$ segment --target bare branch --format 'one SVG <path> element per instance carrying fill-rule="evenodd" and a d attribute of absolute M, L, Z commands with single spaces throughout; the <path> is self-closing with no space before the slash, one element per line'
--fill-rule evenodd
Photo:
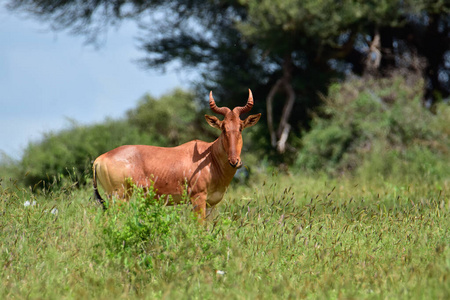
<path fill-rule="evenodd" d="M 270 132 L 271 143 L 272 147 L 276 147 L 277 141 L 276 133 L 275 133 L 273 121 L 273 99 L 275 95 L 282 83 L 282 79 L 279 79 L 272 87 L 266 99 L 267 120 L 268 124 L 269 134 Z"/>

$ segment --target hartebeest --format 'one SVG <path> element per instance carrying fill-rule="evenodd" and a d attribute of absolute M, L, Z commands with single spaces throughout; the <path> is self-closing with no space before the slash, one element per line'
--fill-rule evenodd
<path fill-rule="evenodd" d="M 247 104 L 243 107 L 236 107 L 232 110 L 226 107 L 217 107 L 210 91 L 209 102 L 211 110 L 216 113 L 225 116 L 222 121 L 214 116 L 204 115 L 209 125 L 222 131 L 220 135 L 214 142 L 210 143 L 198 140 L 191 141 L 176 147 L 168 148 L 143 145 L 125 145 L 112 150 L 98 157 L 93 163 L 93 181 L 95 198 L 105 207 L 97 188 L 97 179 L 105 191 L 108 198 L 114 196 L 127 199 L 131 196 L 133 184 L 145 188 L 153 183 L 157 195 L 171 195 L 173 203 L 179 203 L 186 188 L 191 202 L 196 212 L 204 219 L 206 208 L 211 207 L 220 202 L 237 169 L 243 165 L 240 158 L 242 147 L 242 130 L 256 124 L 260 118 L 261 114 L 251 115 L 244 120 L 240 120 L 240 115 L 251 110 L 254 102 L 250 89 Z"/>

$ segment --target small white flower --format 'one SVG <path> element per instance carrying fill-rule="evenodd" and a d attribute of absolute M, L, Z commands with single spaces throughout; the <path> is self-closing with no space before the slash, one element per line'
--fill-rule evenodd
<path fill-rule="evenodd" d="M 220 270 L 216 270 L 216 274 L 219 275 L 224 275 L 227 273 L 224 271 Z"/>
<path fill-rule="evenodd" d="M 36 201 L 31 202 L 28 200 L 24 202 L 24 206 L 26 207 L 31 206 L 35 206 L 36 205 Z"/>
<path fill-rule="evenodd" d="M 58 210 L 56 207 L 52 209 L 51 212 L 53 215 L 57 215 L 58 214 Z"/>

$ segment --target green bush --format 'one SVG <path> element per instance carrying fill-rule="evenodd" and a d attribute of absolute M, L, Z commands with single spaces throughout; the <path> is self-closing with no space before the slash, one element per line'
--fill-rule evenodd
<path fill-rule="evenodd" d="M 79 184 L 86 183 L 86 176 L 90 176 L 92 161 L 99 155 L 123 144 L 128 144 L 151 143 L 150 138 L 144 134 L 140 133 L 137 128 L 129 125 L 128 122 L 121 120 L 117 121 L 109 120 L 104 123 L 87 126 L 78 125 L 74 123 L 67 129 L 55 133 L 53 132 L 44 135 L 41 141 L 29 144 L 24 153 L 20 165 L 23 174 L 27 174 L 24 178 L 24 184 L 28 186 L 42 185 L 46 186 L 53 185 L 68 176 Z"/>
<path fill-rule="evenodd" d="M 100 227 L 104 227 L 102 236 L 107 246 L 107 253 L 110 258 L 115 259 L 117 258 L 126 264 L 131 263 L 135 259 L 129 259 L 135 256 L 139 258 L 137 262 L 140 265 L 144 264 L 148 267 L 152 267 L 152 258 L 153 250 L 152 244 L 164 244 L 171 233 L 171 229 L 176 223 L 180 221 L 180 216 L 177 209 L 170 211 L 165 207 L 163 201 L 157 199 L 154 189 L 151 186 L 146 192 L 141 188 L 135 188 L 135 192 L 129 204 L 125 205 L 121 205 L 115 202 L 109 203 L 106 215 L 101 215 L 98 219 Z"/>
<path fill-rule="evenodd" d="M 18 167 L 19 161 L 13 159 L 6 154 L 1 151 L 0 152 L 0 184 L 8 185 L 9 186 L 13 186 L 17 180 L 21 175 Z"/>
<path fill-rule="evenodd" d="M 197 265 L 214 263 L 214 254 L 218 252 L 223 253 L 226 242 L 221 243 L 216 239 L 217 233 L 213 234 L 206 231 L 197 218 L 186 194 L 182 203 L 174 206 L 166 206 L 163 200 L 158 198 L 152 186 L 144 190 L 135 186 L 133 196 L 128 203 L 123 204 L 123 200 L 111 200 L 106 211 L 100 211 L 96 219 L 98 230 L 99 247 L 105 249 L 107 255 L 111 262 L 128 268 L 135 267 L 147 270 L 155 270 L 163 262 L 171 262 L 176 263 L 182 260 L 184 265 L 176 267 L 178 270 L 191 269 L 192 265 L 184 263 L 186 259 Z M 176 275 L 170 272 L 171 276 Z"/>
<path fill-rule="evenodd" d="M 356 79 L 333 85 L 330 88 L 326 103 L 319 115 L 314 118 L 311 131 L 304 135 L 295 165 L 300 170 L 318 171 L 322 170 L 334 175 L 348 173 L 369 178 L 375 176 L 407 178 L 413 176 L 423 176 L 438 180 L 448 175 L 445 169 L 449 167 L 448 154 L 450 147 L 449 130 L 446 125 L 450 112 L 450 107 L 443 103 L 437 106 L 437 113 L 433 114 L 421 105 L 422 85 L 409 86 L 403 78 L 396 77 L 388 79 Z"/>

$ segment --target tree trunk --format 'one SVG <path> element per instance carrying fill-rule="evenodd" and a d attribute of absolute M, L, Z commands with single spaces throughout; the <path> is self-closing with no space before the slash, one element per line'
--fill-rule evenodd
<path fill-rule="evenodd" d="M 288 122 L 295 102 L 295 92 L 291 84 L 292 72 L 292 61 L 290 53 L 284 60 L 283 65 L 283 77 L 278 80 L 272 87 L 266 99 L 267 117 L 268 127 L 270 135 L 272 147 L 276 148 L 279 154 L 284 153 L 291 126 Z M 273 118 L 273 100 L 276 94 L 281 88 L 283 88 L 286 93 L 286 100 L 283 108 L 281 118 L 276 131 L 275 128 Z"/>

